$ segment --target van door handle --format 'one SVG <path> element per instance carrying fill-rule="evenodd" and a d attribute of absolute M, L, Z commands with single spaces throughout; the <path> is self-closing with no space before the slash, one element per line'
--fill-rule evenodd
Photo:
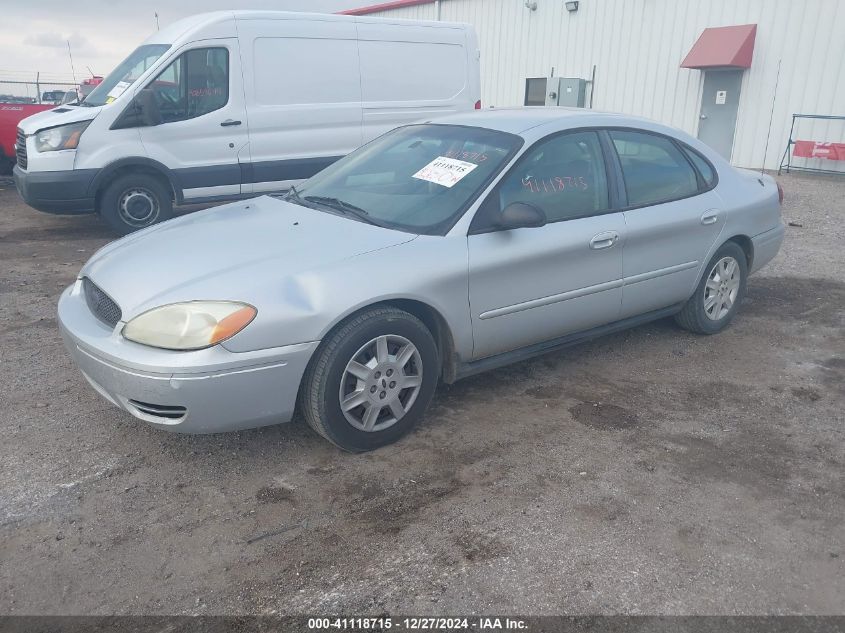
<path fill-rule="evenodd" d="M 719 216 L 718 212 L 713 210 L 705 212 L 701 217 L 700 221 L 702 225 L 710 225 L 718 222 Z"/>
<path fill-rule="evenodd" d="M 220 123 L 220 125 L 224 127 L 235 126 L 241 125 L 242 122 L 239 120 L 227 119 Z"/>
<path fill-rule="evenodd" d="M 591 249 L 596 250 L 612 247 L 618 240 L 619 236 L 615 231 L 607 231 L 594 236 L 589 243 Z"/>

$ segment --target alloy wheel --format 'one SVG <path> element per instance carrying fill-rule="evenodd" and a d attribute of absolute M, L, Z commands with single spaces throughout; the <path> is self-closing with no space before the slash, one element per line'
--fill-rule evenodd
<path fill-rule="evenodd" d="M 732 256 L 727 256 L 720 259 L 711 270 L 704 287 L 704 294 L 703 298 L 705 315 L 710 319 L 716 321 L 725 317 L 731 309 L 737 297 L 741 281 L 741 271 L 738 262 Z"/>
<path fill-rule="evenodd" d="M 383 335 L 370 340 L 357 351 L 346 365 L 340 383 L 340 406 L 346 420 L 355 428 L 368 432 L 381 431 L 390 427 L 403 418 L 413 405 L 422 387 L 423 370 L 422 359 L 416 346 L 406 338 L 396 335 Z"/>

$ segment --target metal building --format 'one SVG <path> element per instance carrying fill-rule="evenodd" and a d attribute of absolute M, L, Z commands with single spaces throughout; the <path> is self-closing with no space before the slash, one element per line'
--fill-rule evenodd
<path fill-rule="evenodd" d="M 398 0 L 346 12 L 384 17 L 471 22 L 479 35 L 482 75 L 482 100 L 485 107 L 549 103 L 566 103 L 645 116 L 682 129 L 704 140 L 739 166 L 777 169 L 789 140 L 793 114 L 845 116 L 845 0 Z M 792 135 L 793 166 L 845 171 L 845 117 L 796 119 Z"/>

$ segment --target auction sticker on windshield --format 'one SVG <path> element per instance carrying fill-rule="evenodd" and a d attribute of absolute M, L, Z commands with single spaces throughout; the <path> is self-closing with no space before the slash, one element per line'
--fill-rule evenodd
<path fill-rule="evenodd" d="M 411 177 L 427 181 L 450 188 L 456 184 L 479 165 L 442 156 L 438 156 Z"/>
<path fill-rule="evenodd" d="M 125 81 L 121 81 L 117 83 L 107 95 L 107 103 L 110 103 L 116 99 L 130 86 L 130 82 Z"/>

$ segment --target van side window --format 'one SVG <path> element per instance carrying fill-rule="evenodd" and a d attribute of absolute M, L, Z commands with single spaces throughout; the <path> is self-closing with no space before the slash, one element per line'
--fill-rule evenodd
<path fill-rule="evenodd" d="M 629 206 L 636 206 L 656 204 L 690 196 L 698 193 L 698 181 L 694 170 L 671 140 L 660 135 L 635 131 L 610 130 L 610 135 L 620 160 Z"/>
<path fill-rule="evenodd" d="M 281 106 L 311 104 L 360 102 L 361 89 L 359 75 L 357 42 L 353 40 L 282 37 L 259 37 L 254 40 L 254 87 L 255 103 L 264 106 Z M 282 75 L 280 61 L 295 61 L 295 70 Z"/>
<path fill-rule="evenodd" d="M 226 105 L 229 95 L 229 54 L 227 48 L 200 48 L 185 52 L 164 69 L 148 86 L 155 94 L 164 123 L 187 120 L 215 111 Z"/>
<path fill-rule="evenodd" d="M 609 207 L 609 197 L 603 156 L 597 133 L 590 131 L 556 135 L 540 142 L 530 149 L 498 186 L 499 208 L 503 209 L 513 202 L 523 202 L 535 205 L 543 210 L 549 223 L 588 216 L 606 211 Z"/>
<path fill-rule="evenodd" d="M 453 99 L 466 88 L 467 67 L 466 50 L 463 46 L 453 43 L 402 41 L 401 33 L 406 29 L 410 31 L 408 39 L 413 40 L 412 30 L 419 27 L 401 27 L 397 25 L 390 30 L 400 36 L 396 41 L 375 41 L 362 37 L 359 41 L 360 75 L 363 102 L 423 101 L 436 101 Z M 404 67 L 408 71 L 396 76 L 396 67 Z M 390 77 L 398 77 L 393 81 L 388 81 Z"/>

